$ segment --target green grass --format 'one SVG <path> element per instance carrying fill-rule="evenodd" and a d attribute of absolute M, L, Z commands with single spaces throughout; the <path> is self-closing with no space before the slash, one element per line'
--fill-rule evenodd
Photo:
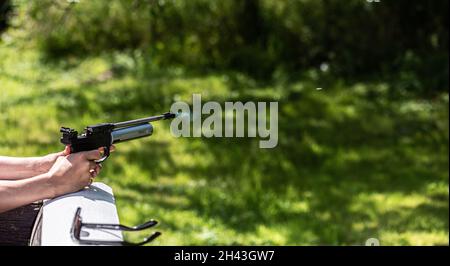
<path fill-rule="evenodd" d="M 202 93 L 202 100 L 230 101 L 279 101 L 279 145 L 273 150 L 258 149 L 258 139 L 173 138 L 169 132 L 169 122 L 157 122 L 155 133 L 151 138 L 117 145 L 119 149 L 107 162 L 99 180 L 114 188 L 121 222 L 125 224 L 138 224 L 152 217 L 160 221 L 159 229 L 163 234 L 154 245 L 363 245 L 368 238 L 377 237 L 383 245 L 448 245 L 449 212 L 448 135 L 448 93 L 432 99 L 416 98 L 406 92 L 398 92 L 403 97 L 392 97 L 395 88 L 383 83 L 362 83 L 346 85 L 342 82 L 332 82 L 322 90 L 316 90 L 320 80 L 307 75 L 298 82 L 261 83 L 239 73 L 194 74 L 176 68 L 147 72 L 125 55 L 116 55 L 114 62 L 123 68 L 113 78 L 102 81 L 96 78 L 113 66 L 109 56 L 82 60 L 70 59 L 61 63 L 43 63 L 35 49 L 15 48 L 13 43 L 0 45 L 0 155 L 29 156 L 41 155 L 63 149 L 59 142 L 59 126 L 68 126 L 80 129 L 89 124 L 130 119 L 166 112 L 175 100 L 190 101 L 192 93 Z"/>

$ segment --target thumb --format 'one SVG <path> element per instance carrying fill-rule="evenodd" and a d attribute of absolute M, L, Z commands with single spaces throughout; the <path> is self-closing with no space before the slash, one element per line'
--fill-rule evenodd
<path fill-rule="evenodd" d="M 65 148 L 63 152 L 62 153 L 63 156 L 66 156 L 70 154 L 71 152 L 70 146 L 65 146 Z"/>
<path fill-rule="evenodd" d="M 66 156 L 70 154 L 71 153 L 70 148 L 70 146 L 65 146 L 65 149 L 63 151 L 52 154 L 56 156 L 58 157 L 61 156 Z"/>

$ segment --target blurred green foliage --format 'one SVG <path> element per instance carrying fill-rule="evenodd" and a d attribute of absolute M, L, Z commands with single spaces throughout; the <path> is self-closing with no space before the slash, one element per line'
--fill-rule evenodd
<path fill-rule="evenodd" d="M 63 58 L 69 55 L 83 56 L 119 50 L 142 53 L 147 63 L 162 66 L 176 64 L 200 70 L 239 70 L 257 78 L 270 78 L 281 73 L 295 78 L 299 72 L 326 64 L 331 72 L 337 76 L 353 80 L 368 79 L 381 76 L 397 81 L 408 89 L 429 95 L 448 89 L 448 1 L 415 1 L 401 0 L 373 3 L 363 0 L 349 0 L 344 2 L 337 0 L 244 0 L 213 1 L 207 0 L 137 0 L 65 1 L 44 0 L 24 2 L 28 17 L 24 23 L 29 27 L 29 33 L 36 39 L 44 53 L 51 58 Z M 410 83 L 411 76 L 416 79 Z"/>
<path fill-rule="evenodd" d="M 169 134 L 169 122 L 155 123 L 155 134 L 151 138 L 122 144 L 106 164 L 100 180 L 112 186 L 115 191 L 121 223 L 136 224 L 156 217 L 164 234 L 156 243 L 162 245 L 218 245 L 222 244 L 293 245 L 362 245 L 368 238 L 377 237 L 383 245 L 448 245 L 449 162 L 448 87 L 448 48 L 447 1 L 383 1 L 379 4 L 353 0 L 349 1 L 236 1 L 176 0 L 144 1 L 51 1 L 39 1 L 13 1 L 15 14 L 9 22 L 11 26 L 0 43 L 0 154 L 15 156 L 42 155 L 60 149 L 58 128 L 63 125 L 80 129 L 89 124 L 108 121 L 119 121 L 164 112 L 176 100 L 191 101 L 192 93 L 201 93 L 203 101 L 279 101 L 279 146 L 270 150 L 258 149 L 258 140 L 247 138 L 232 139 L 174 138 Z"/>

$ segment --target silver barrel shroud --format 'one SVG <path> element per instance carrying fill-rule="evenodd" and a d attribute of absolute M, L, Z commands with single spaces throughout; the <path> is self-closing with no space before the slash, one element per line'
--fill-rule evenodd
<path fill-rule="evenodd" d="M 141 124 L 139 125 L 122 128 L 117 129 L 111 132 L 113 143 L 116 143 L 130 140 L 144 137 L 152 135 L 153 131 L 153 126 L 149 123 L 145 123 L 147 124 Z"/>

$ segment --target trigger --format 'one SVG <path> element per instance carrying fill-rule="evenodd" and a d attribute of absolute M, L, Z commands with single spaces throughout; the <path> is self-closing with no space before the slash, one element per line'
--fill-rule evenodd
<path fill-rule="evenodd" d="M 104 155 L 101 159 L 94 161 L 98 164 L 104 162 L 110 155 L 110 151 L 109 147 L 104 147 Z"/>

